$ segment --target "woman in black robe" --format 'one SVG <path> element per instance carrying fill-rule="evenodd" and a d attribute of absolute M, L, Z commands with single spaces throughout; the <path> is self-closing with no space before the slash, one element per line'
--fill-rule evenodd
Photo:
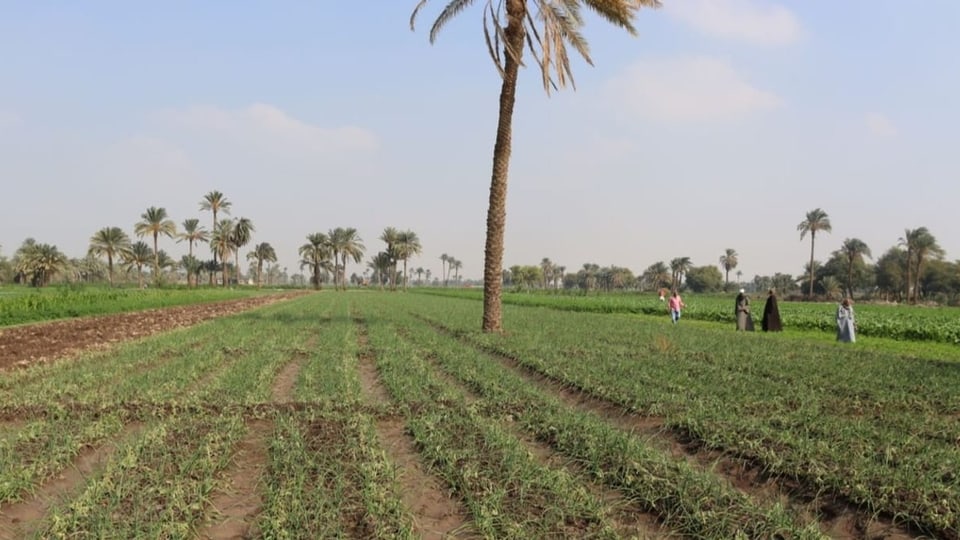
<path fill-rule="evenodd" d="M 762 319 L 762 330 L 766 332 L 777 332 L 782 331 L 782 324 L 775 292 L 772 288 L 769 292 L 764 308 Z"/>

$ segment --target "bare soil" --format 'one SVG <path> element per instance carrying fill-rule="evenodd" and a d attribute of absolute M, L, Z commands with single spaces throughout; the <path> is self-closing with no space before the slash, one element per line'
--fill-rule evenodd
<path fill-rule="evenodd" d="M 140 311 L 37 323 L 0 329 L 0 370 L 22 367 L 35 363 L 52 361 L 77 353 L 108 348 L 117 343 L 149 336 L 157 333 L 193 325 L 214 318 L 234 314 L 304 294 L 298 291 L 258 297 L 155 309 Z"/>

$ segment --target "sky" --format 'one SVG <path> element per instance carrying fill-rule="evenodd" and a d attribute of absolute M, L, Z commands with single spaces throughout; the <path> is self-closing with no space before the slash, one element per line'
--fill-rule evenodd
<path fill-rule="evenodd" d="M 415 0 L 335 1 L 0 1 L 0 254 L 10 257 L 26 237 L 57 246 L 71 258 L 85 255 L 91 236 L 102 227 L 119 226 L 133 236 L 133 226 L 149 206 L 164 207 L 176 223 L 193 217 L 210 226 L 212 215 L 199 209 L 204 194 L 219 189 L 232 203 L 232 216 L 251 218 L 256 228 L 252 243 L 269 242 L 291 274 L 298 271 L 297 249 L 309 233 L 354 226 L 366 244 L 365 262 L 385 245 L 377 238 L 388 225 L 417 232 L 424 250 L 408 264 L 441 273 L 441 253 L 459 259 L 464 278 L 481 278 L 488 192 L 501 82 L 484 44 L 480 0 L 448 23 L 431 46 L 428 29 L 446 2 L 428 2 L 413 32 L 408 25 Z M 638 13 L 636 37 L 589 14 L 583 32 L 590 45 L 592 67 L 571 52 L 576 88 L 545 94 L 536 67 L 521 71 L 513 129 L 504 266 L 538 264 L 545 256 L 572 271 L 587 263 L 628 267 L 638 274 L 656 262 L 687 256 L 696 265 L 716 264 L 726 248 L 736 249 L 744 279 L 781 272 L 800 275 L 809 257 L 809 237 L 802 240 L 796 226 L 816 207 L 828 212 L 833 231 L 817 235 L 816 258 L 823 261 L 847 238 L 861 238 L 877 258 L 910 229 L 925 226 L 935 235 L 950 261 L 959 258 L 960 154 L 955 150 L 960 97 L 960 1 L 926 0 L 910 7 L 892 0 L 796 1 L 740 0 L 663 0 L 663 8 Z M 187 245 L 162 238 L 159 246 L 178 259 Z M 360 274 L 366 263 L 346 269 Z"/>

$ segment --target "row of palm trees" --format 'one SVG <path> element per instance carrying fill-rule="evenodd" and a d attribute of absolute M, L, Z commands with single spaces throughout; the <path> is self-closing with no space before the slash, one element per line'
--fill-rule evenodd
<path fill-rule="evenodd" d="M 249 244 L 256 227 L 249 218 L 243 217 L 236 219 L 218 219 L 218 214 L 229 214 L 232 204 L 220 191 L 211 191 L 204 196 L 200 203 L 200 210 L 213 212 L 212 230 L 205 229 L 196 218 L 185 219 L 182 224 L 182 230 L 178 231 L 176 223 L 170 219 L 165 208 L 150 206 L 141 216 L 141 220 L 134 225 L 134 234 L 138 237 L 148 237 L 152 239 L 152 250 L 143 242 L 133 242 L 126 232 L 116 226 L 100 228 L 90 239 L 89 253 L 107 258 L 109 284 L 114 284 L 114 263 L 119 260 L 126 268 L 137 268 L 139 285 L 143 285 L 142 270 L 148 258 L 152 258 L 152 274 L 155 282 L 159 283 L 162 267 L 169 265 L 167 256 L 159 247 L 160 236 L 188 243 L 188 254 L 182 258 L 181 265 L 187 272 L 188 283 L 195 284 L 201 270 L 207 269 L 213 282 L 213 268 L 220 267 L 224 287 L 230 283 L 227 260 L 232 254 L 239 281 L 239 257 L 241 248 Z M 262 271 L 264 261 L 276 262 L 277 258 L 274 248 L 267 242 L 256 245 L 247 256 L 248 260 L 257 262 L 258 284 L 262 283 Z M 194 256 L 194 244 L 209 243 L 213 256 L 212 264 L 205 264 Z M 166 264 L 161 264 L 162 258 Z"/>
<path fill-rule="evenodd" d="M 333 273 L 334 288 L 347 289 L 346 267 L 349 260 L 358 263 L 362 260 L 365 248 L 363 242 L 355 228 L 338 227 L 325 233 L 317 232 L 306 235 L 307 242 L 299 247 L 300 267 L 309 269 L 311 274 L 310 283 L 317 289 L 321 288 L 324 271 Z M 382 287 L 386 284 L 393 289 L 397 289 L 397 279 L 402 277 L 403 288 L 406 289 L 408 280 L 407 263 L 410 258 L 421 253 L 422 248 L 418 235 L 412 231 L 386 227 L 378 238 L 386 244 L 386 249 L 376 254 L 367 265 L 374 270 L 375 277 Z M 398 273 L 397 266 L 402 261 L 403 271 Z M 453 259 L 443 255 L 445 264 Z"/>
<path fill-rule="evenodd" d="M 897 245 L 905 250 L 904 268 L 906 277 L 904 281 L 904 296 L 907 302 L 917 302 L 924 265 L 932 258 L 941 258 L 946 254 L 932 233 L 925 227 L 919 227 L 915 229 L 905 229 L 904 235 L 898 239 Z M 808 296 L 812 297 L 814 293 L 815 273 L 818 266 L 814 258 L 815 237 L 818 232 L 832 232 L 832 226 L 828 214 L 819 207 L 807 213 L 805 219 L 796 227 L 801 234 L 801 241 L 809 232 L 811 242 L 810 261 L 807 267 L 809 278 Z M 852 296 L 853 268 L 863 262 L 864 257 L 872 258 L 871 250 L 863 240 L 855 238 L 844 239 L 841 249 L 833 254 L 843 257 L 847 263 L 847 275 L 846 294 Z"/>

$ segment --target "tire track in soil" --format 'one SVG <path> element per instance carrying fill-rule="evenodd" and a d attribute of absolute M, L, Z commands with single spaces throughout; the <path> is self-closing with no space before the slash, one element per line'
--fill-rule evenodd
<path fill-rule="evenodd" d="M 266 419 L 255 419 L 248 422 L 247 432 L 238 444 L 233 463 L 225 473 L 219 487 L 211 495 L 208 523 L 198 531 L 199 538 L 211 540 L 250 538 L 257 536 L 255 523 L 264 503 L 259 485 L 266 472 L 269 460 L 268 441 L 274 430 L 274 421 Z M 295 384 L 306 358 L 306 353 L 299 350 L 293 353 L 293 358 L 280 371 L 276 377 L 271 392 L 271 404 L 281 404 L 290 402 Z M 316 344 L 316 338 L 312 338 L 305 346 L 306 351 Z"/>
<path fill-rule="evenodd" d="M 116 435 L 109 440 L 94 447 L 88 446 L 81 450 L 71 463 L 56 476 L 46 481 L 29 497 L 19 502 L 0 505 L 0 540 L 24 538 L 34 534 L 51 507 L 76 494 L 88 478 L 100 471 L 113 456 L 122 442 L 133 438 L 145 429 L 142 422 L 133 422 L 128 424 Z"/>
<path fill-rule="evenodd" d="M 466 509 L 460 501 L 449 496 L 442 482 L 424 468 L 420 461 L 414 440 L 406 431 L 403 421 L 398 419 L 376 419 L 376 429 L 380 444 L 394 464 L 399 467 L 399 478 L 402 500 L 414 517 L 414 532 L 425 540 L 438 540 L 452 538 L 480 538 L 472 527 L 472 521 Z M 354 320 L 358 327 L 359 369 L 362 391 L 369 404 L 382 406 L 390 404 L 392 400 L 380 381 L 364 320 L 354 313 Z"/>
<path fill-rule="evenodd" d="M 639 415 L 619 405 L 595 396 L 586 391 L 569 386 L 558 380 L 525 365 L 508 355 L 477 343 L 433 321 L 413 314 L 440 334 L 453 338 L 470 347 L 482 352 L 537 386 L 558 396 L 563 403 L 582 411 L 594 413 L 623 431 L 642 434 L 651 438 L 651 442 L 667 450 L 675 457 L 686 459 L 691 465 L 717 475 L 750 498 L 759 501 L 774 501 L 792 509 L 807 522 L 817 521 L 823 533 L 831 538 L 846 539 L 866 539 L 907 540 L 925 536 L 920 530 L 915 532 L 896 524 L 889 518 L 861 509 L 855 504 L 835 495 L 815 492 L 797 480 L 765 473 L 761 464 L 720 451 L 705 448 L 702 442 L 682 433 L 678 433 L 666 426 L 664 418 Z"/>

